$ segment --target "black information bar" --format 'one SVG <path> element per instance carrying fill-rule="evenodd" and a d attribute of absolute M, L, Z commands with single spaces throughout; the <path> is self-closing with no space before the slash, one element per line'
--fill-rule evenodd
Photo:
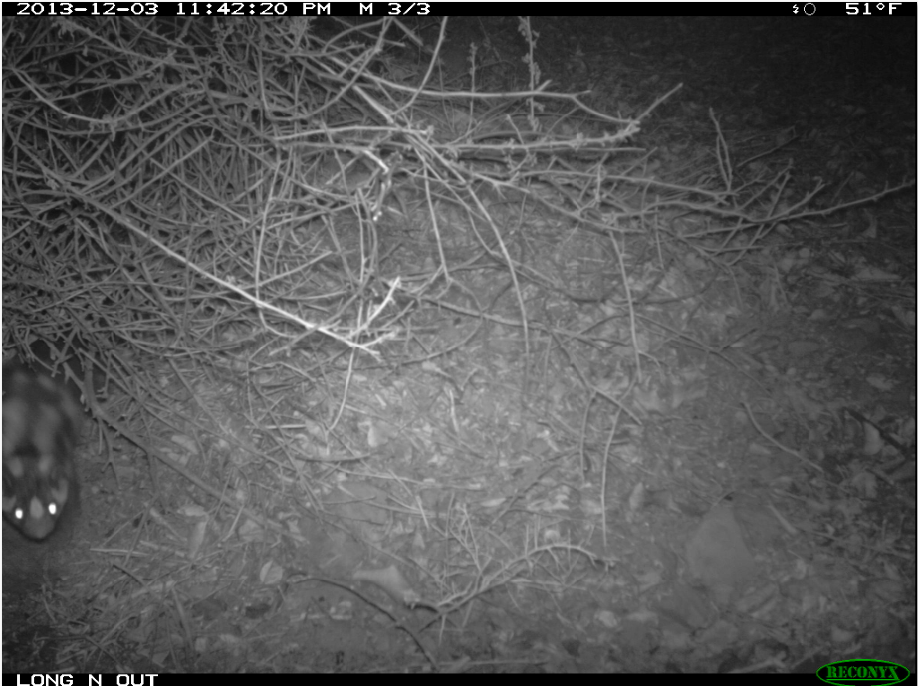
<path fill-rule="evenodd" d="M 113 0 L 104 2 L 3 2 L 3 16 L 185 16 L 189 17 L 270 16 L 356 16 L 372 17 L 397 16 L 497 16 L 518 15 L 536 9 L 545 14 L 563 12 L 563 16 L 707 16 L 768 17 L 785 16 L 803 20 L 810 18 L 850 16 L 853 21 L 868 21 L 885 17 L 916 17 L 916 2 L 742 2 L 579 2 L 292 2 L 276 0 L 235 2 L 166 2 Z"/>

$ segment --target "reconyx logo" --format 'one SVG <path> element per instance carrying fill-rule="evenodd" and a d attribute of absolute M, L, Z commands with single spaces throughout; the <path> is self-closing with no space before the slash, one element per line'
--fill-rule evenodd
<path fill-rule="evenodd" d="M 909 670 L 899 664 L 878 660 L 857 659 L 834 662 L 824 665 L 817 670 L 816 674 L 822 680 L 831 684 L 849 686 L 871 684 L 888 686 L 905 680 L 909 675 Z"/>

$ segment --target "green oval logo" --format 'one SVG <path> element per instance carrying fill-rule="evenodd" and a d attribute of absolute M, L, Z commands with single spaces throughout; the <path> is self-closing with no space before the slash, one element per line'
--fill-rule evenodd
<path fill-rule="evenodd" d="M 833 662 L 822 666 L 816 671 L 816 675 L 824 682 L 837 685 L 852 686 L 862 686 L 866 684 L 880 684 L 888 686 L 902 682 L 911 674 L 908 669 L 899 664 L 880 660 L 855 659 Z"/>

